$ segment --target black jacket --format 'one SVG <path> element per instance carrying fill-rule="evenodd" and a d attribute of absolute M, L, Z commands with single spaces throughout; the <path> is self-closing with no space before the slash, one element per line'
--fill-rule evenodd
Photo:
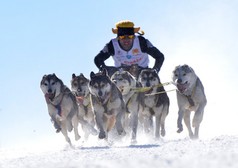
<path fill-rule="evenodd" d="M 153 69 L 156 69 L 158 73 L 164 61 L 164 55 L 146 39 L 142 36 L 138 36 L 141 49 L 142 52 L 146 53 L 151 56 L 155 59 L 155 63 Z M 100 69 L 106 66 L 104 62 L 104 61 L 108 59 L 109 57 L 114 55 L 114 48 L 111 40 L 109 43 L 107 43 L 103 50 L 101 50 L 99 54 L 94 58 L 94 62 L 96 66 Z"/>

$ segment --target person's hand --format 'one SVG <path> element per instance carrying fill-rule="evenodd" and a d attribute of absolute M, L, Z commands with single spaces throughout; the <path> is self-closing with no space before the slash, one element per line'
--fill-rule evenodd
<path fill-rule="evenodd" d="M 107 69 L 107 66 L 105 65 L 101 65 L 99 69 L 101 72 L 103 69 Z"/>

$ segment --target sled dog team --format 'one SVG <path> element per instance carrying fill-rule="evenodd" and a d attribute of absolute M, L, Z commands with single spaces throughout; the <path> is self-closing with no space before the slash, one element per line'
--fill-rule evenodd
<path fill-rule="evenodd" d="M 108 139 L 110 134 L 116 137 L 121 138 L 128 135 L 133 144 L 137 142 L 137 133 L 139 127 L 146 134 L 152 134 L 157 139 L 166 134 L 165 123 L 166 118 L 169 112 L 170 100 L 161 82 L 157 72 L 153 69 L 148 68 L 142 69 L 134 65 L 130 67 L 117 69 L 110 77 L 108 74 L 108 70 L 104 69 L 97 73 L 91 72 L 88 80 L 82 73 L 78 75 L 72 73 L 71 88 L 69 88 L 54 74 L 44 75 L 40 83 L 40 87 L 44 95 L 50 117 L 53 124 L 57 132 L 62 132 L 67 142 L 72 146 L 68 133 L 74 130 L 75 140 L 81 139 L 78 129 L 80 124 L 82 128 L 84 137 L 86 140 L 90 134 L 96 136 L 100 139 Z M 177 133 L 183 132 L 183 119 L 188 131 L 190 139 L 197 139 L 199 136 L 199 128 L 203 118 L 204 109 L 206 105 L 206 98 L 202 82 L 191 67 L 187 65 L 180 65 L 175 67 L 172 73 L 172 82 L 176 87 L 178 108 Z M 195 115 L 190 122 L 190 115 L 193 110 Z"/>

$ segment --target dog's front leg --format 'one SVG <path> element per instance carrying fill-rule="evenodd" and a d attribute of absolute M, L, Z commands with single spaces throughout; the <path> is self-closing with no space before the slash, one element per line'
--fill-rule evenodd
<path fill-rule="evenodd" d="M 192 126 L 195 128 L 194 135 L 193 139 L 198 139 L 199 137 L 199 128 L 203 118 L 203 116 L 205 105 L 203 104 L 201 105 L 200 105 L 194 115 L 193 122 L 192 121 Z"/>
<path fill-rule="evenodd" d="M 132 130 L 132 135 L 131 139 L 132 143 L 136 143 L 137 130 L 138 126 L 138 109 L 137 109 L 131 113 L 130 120 L 130 126 Z"/>
<path fill-rule="evenodd" d="M 77 115 L 74 115 L 72 119 L 72 123 L 74 130 L 75 139 L 76 141 L 80 139 L 82 137 L 79 135 L 78 128 L 78 119 Z"/>
<path fill-rule="evenodd" d="M 155 137 L 156 139 L 160 139 L 160 134 L 161 120 L 161 113 L 160 115 L 156 115 L 155 118 Z"/>
<path fill-rule="evenodd" d="M 188 110 L 186 110 L 184 114 L 184 121 L 189 133 L 189 136 L 192 140 L 194 135 L 195 134 L 193 134 L 191 126 L 190 118 L 191 112 Z"/>
<path fill-rule="evenodd" d="M 51 121 L 53 124 L 56 130 L 56 133 L 59 133 L 61 130 L 60 123 L 58 123 L 57 119 L 56 121 L 56 116 L 55 115 L 51 115 Z"/>
<path fill-rule="evenodd" d="M 104 126 L 104 121 L 103 117 L 104 119 L 103 112 L 99 111 L 96 111 L 95 113 L 95 117 L 97 125 L 98 128 L 100 132 L 99 133 L 99 139 L 103 139 L 106 138 L 106 134 Z"/>
<path fill-rule="evenodd" d="M 62 127 L 61 131 L 64 136 L 66 141 L 68 142 L 71 147 L 72 147 L 72 144 L 70 138 L 68 137 L 67 126 L 66 119 L 65 121 L 61 123 Z"/>
<path fill-rule="evenodd" d="M 184 109 L 179 109 L 177 122 L 177 126 L 178 128 L 177 133 L 181 133 L 183 130 L 182 120 L 184 115 Z"/>
<path fill-rule="evenodd" d="M 117 115 L 116 116 L 116 127 L 118 134 L 124 136 L 126 133 L 122 125 L 122 120 L 124 116 L 125 118 L 125 115 L 124 111 L 119 111 Z"/>

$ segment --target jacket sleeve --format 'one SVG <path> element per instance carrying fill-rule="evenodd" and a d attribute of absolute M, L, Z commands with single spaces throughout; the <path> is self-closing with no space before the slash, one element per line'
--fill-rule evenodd
<path fill-rule="evenodd" d="M 164 61 L 164 56 L 155 46 L 154 47 L 150 41 L 141 36 L 138 36 L 139 38 L 141 48 L 142 52 L 144 52 L 148 54 L 154 58 L 155 59 L 155 63 L 153 67 L 153 69 L 156 69 L 158 73 L 159 72 Z"/>
<path fill-rule="evenodd" d="M 101 69 L 106 66 L 104 62 L 106 60 L 111 56 L 114 55 L 114 50 L 113 45 L 111 40 L 110 42 L 106 44 L 104 48 L 95 56 L 94 61 L 95 65 L 99 68 L 97 69 Z"/>

